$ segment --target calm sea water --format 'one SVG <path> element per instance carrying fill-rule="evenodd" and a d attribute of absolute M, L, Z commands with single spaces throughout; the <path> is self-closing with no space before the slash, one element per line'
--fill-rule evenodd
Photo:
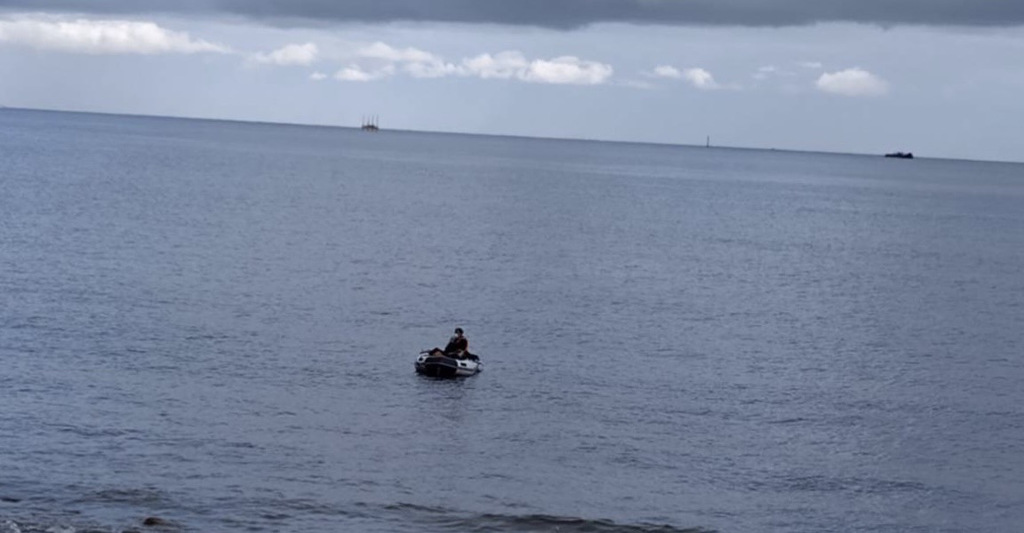
<path fill-rule="evenodd" d="M 428 532 L 436 531 L 1013 532 L 1024 526 L 1024 165 L 393 132 L 6 110 L 0 120 L 0 533 L 142 530 L 145 517 L 159 517 L 181 531 Z M 434 381 L 413 374 L 415 353 L 442 343 L 460 325 L 486 364 L 483 374 L 460 381 Z"/>

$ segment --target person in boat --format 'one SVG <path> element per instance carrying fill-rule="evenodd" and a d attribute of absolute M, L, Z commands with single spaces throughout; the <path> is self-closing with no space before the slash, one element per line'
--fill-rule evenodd
<path fill-rule="evenodd" d="M 444 349 L 435 348 L 429 352 L 431 356 L 443 355 L 460 359 L 465 358 L 469 355 L 468 348 L 468 340 L 464 335 L 464 331 L 458 327 L 454 329 L 454 334 L 450 339 Z"/>

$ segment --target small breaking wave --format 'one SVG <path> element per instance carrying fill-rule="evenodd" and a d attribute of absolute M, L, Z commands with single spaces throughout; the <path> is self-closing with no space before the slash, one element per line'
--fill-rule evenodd
<path fill-rule="evenodd" d="M 385 504 L 357 503 L 341 506 L 302 500 L 276 501 L 255 499 L 244 506 L 230 505 L 220 513 L 208 509 L 204 511 L 206 525 L 218 530 L 277 531 L 286 525 L 317 523 L 326 518 L 341 530 L 364 530 L 398 532 L 429 532 L 490 533 L 495 531 L 520 533 L 715 533 L 712 529 L 645 522 L 621 522 L 608 519 L 565 516 L 536 513 L 486 513 L 462 511 L 445 507 L 400 503 Z M 138 533 L 142 531 L 176 532 L 198 530 L 188 517 L 195 518 L 196 509 L 182 509 L 160 513 L 160 517 L 140 513 L 141 509 L 135 508 L 113 524 L 98 524 L 74 511 L 49 513 L 36 511 L 7 513 L 0 509 L 0 533 Z M 156 491 L 138 490 L 105 490 L 93 492 L 78 500 L 96 503 L 122 504 L 128 502 L 150 504 L 164 500 Z"/>
<path fill-rule="evenodd" d="M 495 531 L 532 533 L 537 532 L 582 533 L 713 533 L 713 530 L 696 527 L 682 528 L 666 524 L 640 523 L 622 523 L 604 519 L 593 519 L 542 514 L 516 514 L 466 513 L 443 508 L 400 503 L 384 506 L 387 511 L 398 514 L 406 522 L 411 522 L 438 531 L 478 532 L 482 533 Z"/>

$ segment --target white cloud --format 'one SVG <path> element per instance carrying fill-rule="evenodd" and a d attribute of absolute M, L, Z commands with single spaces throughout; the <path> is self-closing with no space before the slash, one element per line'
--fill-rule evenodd
<path fill-rule="evenodd" d="M 328 76 L 321 72 L 317 71 L 315 72 L 314 72 L 309 76 L 310 80 L 316 81 L 320 81 L 325 80 Z"/>
<path fill-rule="evenodd" d="M 227 47 L 191 37 L 188 33 L 169 30 L 151 22 L 118 20 L 91 20 L 87 19 L 65 20 L 50 18 L 19 18 L 15 19 L 0 19 L 0 44 L 11 44 L 31 47 L 36 49 L 89 54 L 122 54 L 199 53 L 203 52 L 230 53 Z"/>
<path fill-rule="evenodd" d="M 801 61 L 796 63 L 797 65 L 804 68 L 813 69 L 819 69 L 823 68 L 823 64 L 821 62 L 813 61 Z"/>
<path fill-rule="evenodd" d="M 684 74 L 676 68 L 668 65 L 663 65 L 655 67 L 652 76 L 661 78 L 682 79 Z"/>
<path fill-rule="evenodd" d="M 367 82 L 385 78 L 393 75 L 395 70 L 391 64 L 376 70 L 369 71 L 356 64 L 352 64 L 342 69 L 335 73 L 334 78 L 340 81 Z"/>
<path fill-rule="evenodd" d="M 646 77 L 681 80 L 696 88 L 703 90 L 742 90 L 741 86 L 737 84 L 721 84 L 717 82 L 709 71 L 703 68 L 697 67 L 680 70 L 674 66 L 666 65 L 657 66 L 653 71 L 643 73 Z M 754 77 L 757 78 L 765 77 L 773 67 L 762 67 Z"/>
<path fill-rule="evenodd" d="M 433 54 L 412 47 L 401 49 L 392 47 L 382 42 L 376 42 L 372 44 L 361 48 L 356 51 L 356 55 L 362 58 L 375 59 L 393 62 L 410 62 L 427 63 L 440 60 Z"/>
<path fill-rule="evenodd" d="M 563 56 L 550 59 L 528 59 L 519 51 L 505 51 L 493 55 L 486 53 L 462 60 L 458 63 L 449 62 L 434 54 L 414 48 L 396 48 L 380 42 L 357 49 L 354 54 L 360 59 L 337 73 L 334 78 L 346 81 L 371 81 L 392 75 L 399 71 L 416 78 L 437 78 L 455 76 L 515 80 L 534 83 L 591 85 L 605 83 L 613 73 L 613 67 L 599 62 L 582 60 L 573 56 Z M 368 63 L 383 66 L 375 70 L 364 66 Z"/>
<path fill-rule="evenodd" d="M 609 65 L 591 61 L 584 61 L 572 56 L 563 56 L 548 60 L 535 60 L 531 62 L 529 67 L 518 77 L 525 81 L 541 83 L 562 84 L 573 84 L 594 85 L 604 83 L 613 73 L 613 68 Z"/>
<path fill-rule="evenodd" d="M 879 96 L 887 94 L 889 87 L 887 82 L 879 77 L 865 70 L 858 68 L 853 68 L 831 73 L 823 73 L 816 82 L 817 89 L 832 94 L 855 97 L 864 96 Z"/>
<path fill-rule="evenodd" d="M 316 44 L 311 42 L 303 44 L 290 44 L 269 53 L 262 53 L 254 54 L 251 58 L 255 63 L 283 66 L 307 66 L 317 61 L 319 50 Z"/>
<path fill-rule="evenodd" d="M 549 59 L 528 59 L 520 51 L 505 51 L 495 54 L 485 53 L 456 62 L 451 62 L 438 55 L 415 48 L 396 48 L 381 41 L 352 50 L 347 55 L 351 60 L 348 66 L 335 74 L 335 78 L 344 81 L 372 81 L 400 73 L 416 78 L 438 78 L 454 76 L 493 79 L 515 80 L 533 83 L 592 85 L 605 83 L 613 74 L 613 67 L 599 62 L 583 60 L 573 56 L 562 56 Z"/>
<path fill-rule="evenodd" d="M 720 88 L 719 84 L 714 79 L 711 73 L 702 68 L 690 68 L 683 71 L 683 76 L 690 84 L 699 89 L 706 90 L 712 90 Z"/>
<path fill-rule="evenodd" d="M 460 67 L 447 62 L 434 54 L 413 47 L 397 48 L 382 42 L 376 42 L 357 49 L 353 54 L 358 61 L 349 66 L 349 72 L 344 79 L 355 81 L 369 81 L 393 75 L 397 67 L 410 76 L 417 78 L 437 78 L 461 73 Z M 377 66 L 373 70 L 360 66 L 367 63 Z"/>
<path fill-rule="evenodd" d="M 468 76 L 474 76 L 484 79 L 516 79 L 527 82 L 555 84 L 577 84 L 588 85 L 601 84 L 607 81 L 613 73 L 613 67 L 598 62 L 582 60 L 573 56 L 564 56 L 548 59 L 529 60 L 519 51 L 505 51 L 495 55 L 483 54 L 463 60 L 459 73 Z"/>
<path fill-rule="evenodd" d="M 463 59 L 462 64 L 466 75 L 476 76 L 483 79 L 510 79 L 519 76 L 529 68 L 530 62 L 518 51 L 506 51 L 493 55 L 485 53 L 472 58 Z"/>
<path fill-rule="evenodd" d="M 438 78 L 450 75 L 460 74 L 463 72 L 462 68 L 456 65 L 439 60 L 407 63 L 402 69 L 414 78 Z"/>

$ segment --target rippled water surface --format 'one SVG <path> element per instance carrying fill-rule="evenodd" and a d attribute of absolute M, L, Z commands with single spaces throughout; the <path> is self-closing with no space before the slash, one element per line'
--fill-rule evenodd
<path fill-rule="evenodd" d="M 128 530 L 158 516 L 167 531 L 560 531 L 615 532 L 1021 531 L 1024 503 L 1024 165 L 391 132 L 5 110 L 0 121 L 0 532 Z M 457 324 L 486 363 L 484 373 L 461 381 L 434 381 L 413 374 L 415 353 L 442 343 Z"/>

